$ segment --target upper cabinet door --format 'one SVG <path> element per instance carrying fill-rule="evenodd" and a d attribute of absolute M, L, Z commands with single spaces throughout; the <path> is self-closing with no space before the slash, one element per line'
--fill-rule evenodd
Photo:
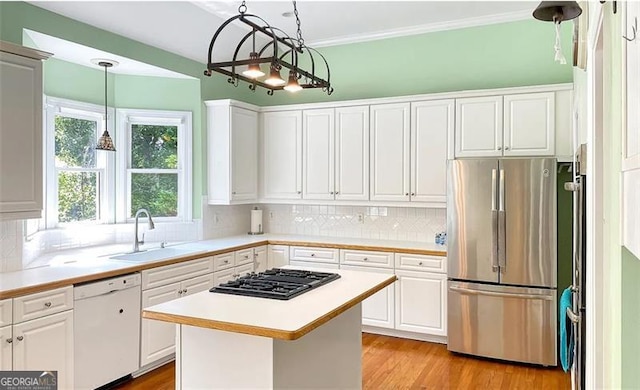
<path fill-rule="evenodd" d="M 504 156 L 555 156 L 555 95 L 552 91 L 547 93 L 538 93 L 511 95 L 504 96 Z"/>
<path fill-rule="evenodd" d="M 409 201 L 410 187 L 409 183 L 410 155 L 410 103 L 401 103 L 397 104 L 370 105 L 371 129 L 370 138 L 371 168 L 370 199 L 380 201 Z"/>
<path fill-rule="evenodd" d="M 257 132 L 258 128 L 258 118 L 256 112 L 236 107 L 231 107 L 231 138 L 232 142 L 231 174 L 232 178 L 231 189 L 231 199 L 235 201 L 244 200 L 253 200 L 257 199 L 257 174 L 258 136 Z"/>
<path fill-rule="evenodd" d="M 315 109 L 313 110 L 304 110 L 303 116 L 303 198 L 314 200 L 334 200 L 334 125 L 335 121 L 334 116 L 334 109 Z"/>
<path fill-rule="evenodd" d="M 43 198 L 42 150 L 42 117 L 43 113 L 42 94 L 42 61 L 4 52 L 0 52 L 0 108 L 0 219 L 40 218 Z"/>
<path fill-rule="evenodd" d="M 335 173 L 335 200 L 369 200 L 369 106 L 364 106 L 336 108 Z"/>
<path fill-rule="evenodd" d="M 455 149 L 455 157 L 497 157 L 502 156 L 503 138 L 503 100 L 502 96 L 490 96 L 485 97 L 456 99 Z"/>
<path fill-rule="evenodd" d="M 454 100 L 440 100 L 411 103 L 411 201 L 446 203 L 447 140 L 449 132 L 453 132 L 454 120 Z"/>
<path fill-rule="evenodd" d="M 302 113 L 299 109 L 294 111 L 273 112 L 263 113 L 263 195 L 265 199 L 302 199 Z"/>

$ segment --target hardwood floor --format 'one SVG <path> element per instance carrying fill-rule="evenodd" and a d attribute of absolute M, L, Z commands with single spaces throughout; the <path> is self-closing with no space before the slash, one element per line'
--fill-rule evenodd
<path fill-rule="evenodd" d="M 570 376 L 558 368 L 544 368 L 520 364 L 503 363 L 485 359 L 473 358 L 448 352 L 445 345 L 363 333 L 363 389 L 370 389 L 521 389 L 525 390 L 540 389 L 549 389 L 558 390 L 570 388 Z M 173 390 L 175 386 L 174 378 L 175 372 L 174 364 L 170 363 L 150 373 L 135 379 L 116 388 L 120 390 Z"/>

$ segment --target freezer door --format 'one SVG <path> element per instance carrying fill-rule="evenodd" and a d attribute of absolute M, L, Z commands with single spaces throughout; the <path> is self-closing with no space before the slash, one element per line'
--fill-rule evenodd
<path fill-rule="evenodd" d="M 546 287 L 553 288 L 557 287 L 556 182 L 556 159 L 538 158 L 536 159 L 524 159 L 500 160 L 499 188 L 499 237 L 500 283 L 512 285 Z"/>
<path fill-rule="evenodd" d="M 497 196 L 498 160 L 490 159 L 481 160 L 452 160 L 448 161 L 447 202 L 447 244 L 448 277 L 453 279 L 492 282 L 499 282 L 497 243 Z"/>
<path fill-rule="evenodd" d="M 553 366 L 557 365 L 556 318 L 556 290 L 488 285 L 448 281 L 448 349 L 451 351 L 505 360 Z"/>

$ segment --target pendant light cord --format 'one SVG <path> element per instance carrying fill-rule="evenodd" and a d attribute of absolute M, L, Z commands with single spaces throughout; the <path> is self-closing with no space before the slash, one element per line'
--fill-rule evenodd
<path fill-rule="evenodd" d="M 105 64 L 104 66 L 105 74 L 104 78 L 105 78 L 105 104 L 105 127 L 104 132 L 107 132 L 108 126 L 108 114 L 107 91 L 107 69 L 108 65 Z"/>

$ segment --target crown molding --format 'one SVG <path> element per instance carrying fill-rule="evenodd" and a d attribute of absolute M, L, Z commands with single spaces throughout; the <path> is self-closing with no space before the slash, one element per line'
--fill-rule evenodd
<path fill-rule="evenodd" d="M 523 20 L 532 18 L 532 11 L 518 11 L 516 12 L 504 13 L 464 19 L 413 26 L 400 28 L 367 34 L 350 35 L 323 40 L 313 41 L 308 42 L 308 45 L 314 48 L 355 43 L 371 41 L 404 36 L 417 35 L 426 33 L 451 30 L 487 25 Z"/>

